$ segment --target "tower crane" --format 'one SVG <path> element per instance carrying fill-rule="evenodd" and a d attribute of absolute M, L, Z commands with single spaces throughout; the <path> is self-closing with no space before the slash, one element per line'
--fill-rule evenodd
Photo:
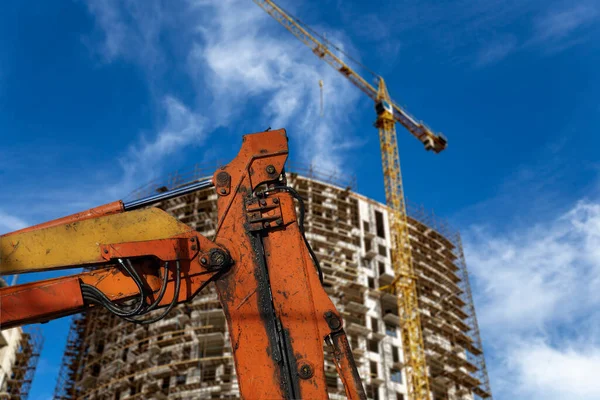
<path fill-rule="evenodd" d="M 390 228 L 392 243 L 392 260 L 395 276 L 393 282 L 385 288 L 393 290 L 397 297 L 399 312 L 401 319 L 402 340 L 407 369 L 409 398 L 413 400 L 430 400 L 430 395 L 416 285 L 416 276 L 413 268 L 406 210 L 395 125 L 397 121 L 424 144 L 425 149 L 439 153 L 447 147 L 447 141 L 443 135 L 434 133 L 424 124 L 416 120 L 403 109 L 391 100 L 383 78 L 379 77 L 377 90 L 329 49 L 326 44 L 316 38 L 317 34 L 299 20 L 295 18 L 271 0 L 252 0 L 312 50 L 315 55 L 326 62 L 350 81 L 374 101 L 377 117 L 374 126 L 378 128 L 385 186 L 386 200 L 390 213 Z"/>

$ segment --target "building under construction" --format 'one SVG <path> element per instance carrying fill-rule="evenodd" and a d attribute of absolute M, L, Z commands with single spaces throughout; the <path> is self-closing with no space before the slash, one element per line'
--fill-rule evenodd
<path fill-rule="evenodd" d="M 226 321 L 214 288 L 208 287 L 190 303 L 178 306 L 164 319 L 151 325 L 140 325 L 124 322 L 102 309 L 95 309 L 73 319 L 55 393 L 57 399 L 229 399 L 240 398 Z M 312 170 L 288 174 L 288 181 L 306 201 L 306 235 L 321 262 L 326 290 L 343 316 L 347 334 L 369 399 L 404 399 L 407 391 L 396 296 L 377 290 L 394 279 L 390 256 L 390 238 L 386 206 L 356 193 L 351 184 L 334 177 L 315 176 Z M 491 395 L 466 266 L 458 233 L 422 210 L 411 207 L 409 211 L 409 225 L 414 267 L 418 277 L 418 297 L 432 400 L 489 399 Z M 215 189 L 207 189 L 156 204 L 209 238 L 214 234 L 217 215 Z M 149 191 L 165 191 L 204 175 L 208 171 L 196 170 L 191 176 L 173 177 L 166 183 L 146 187 L 140 195 L 147 195 Z M 344 399 L 345 395 L 333 363 L 326 362 L 325 369 L 331 399 Z"/>
<path fill-rule="evenodd" d="M 12 399 L 16 400 L 27 399 L 37 365 L 43 342 L 43 338 L 40 331 L 36 329 L 13 328 L 0 331 L 0 400 L 5 399 Z M 0 287 L 6 286 L 5 280 L 0 279 Z"/>

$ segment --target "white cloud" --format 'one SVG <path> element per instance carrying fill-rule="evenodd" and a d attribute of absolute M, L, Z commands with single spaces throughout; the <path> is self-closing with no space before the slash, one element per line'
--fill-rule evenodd
<path fill-rule="evenodd" d="M 15 216 L 7 214 L 0 209 L 0 234 L 11 232 L 17 230 L 27 227 L 29 224 L 23 220 Z"/>
<path fill-rule="evenodd" d="M 474 38 L 481 43 L 475 55 L 475 66 L 480 67 L 492 65 L 521 50 L 530 51 L 535 50 L 544 52 L 549 54 L 563 51 L 583 42 L 591 40 L 593 28 L 597 27 L 600 14 L 600 9 L 597 3 L 586 0 L 577 2 L 566 9 L 562 3 L 554 1 L 539 3 L 535 1 L 522 1 L 507 5 L 506 2 L 488 1 L 477 2 L 481 7 L 481 12 L 468 11 L 465 15 L 464 27 L 458 27 L 452 35 L 458 35 L 462 32 L 471 30 L 470 35 L 457 42 L 463 45 Z M 479 8 L 466 6 L 470 10 Z"/>
<path fill-rule="evenodd" d="M 348 111 L 354 108 L 360 95 L 359 91 L 337 72 L 316 57 L 300 42 L 252 2 L 235 0 L 217 2 L 201 1 L 194 3 L 197 9 L 212 16 L 199 22 L 197 31 L 201 33 L 202 41 L 197 42 L 190 55 L 189 64 L 191 73 L 200 84 L 208 86 L 215 99 L 217 120 L 228 121 L 239 113 L 242 106 L 252 103 L 257 105 L 266 124 L 275 127 L 287 127 L 292 138 L 296 140 L 297 148 L 303 151 L 304 159 L 326 169 L 340 169 L 344 165 L 342 146 L 349 141 Z M 318 82 L 324 80 L 325 117 L 320 118 L 320 96 Z"/>
<path fill-rule="evenodd" d="M 125 156 L 121 158 L 121 164 L 125 173 L 123 179 L 116 187 L 119 193 L 123 194 L 123 189 L 130 190 L 155 177 L 162 169 L 161 167 L 165 158 L 169 156 L 173 156 L 187 148 L 196 147 L 203 145 L 207 136 L 205 117 L 193 112 L 176 98 L 166 96 L 162 103 L 166 115 L 164 124 L 157 134 L 148 139 L 143 137 L 136 143 L 130 146 Z"/>
<path fill-rule="evenodd" d="M 525 398 L 531 399 L 535 398 L 551 400 L 590 400 L 600 398 L 600 382 L 597 378 L 597 373 L 600 369 L 600 347 L 593 347 L 577 349 L 569 347 L 555 348 L 547 343 L 539 341 L 516 348 L 510 352 L 521 377 L 518 382 L 520 391 Z"/>
<path fill-rule="evenodd" d="M 505 58 L 510 54 L 517 49 L 517 38 L 513 35 L 504 35 L 502 38 L 492 41 L 481 48 L 477 57 L 476 64 L 478 66 L 485 66 L 491 64 L 496 63 Z"/>
<path fill-rule="evenodd" d="M 163 15 L 160 3 L 155 1 L 146 1 L 142 3 L 130 0 L 121 1 L 117 0 L 87 0 L 89 12 L 96 18 L 96 22 L 104 37 L 100 47 L 100 52 L 108 63 L 120 57 L 133 61 L 139 61 L 143 60 L 147 63 L 145 67 L 152 70 L 161 59 L 161 55 L 157 45 L 161 29 L 164 23 Z"/>
<path fill-rule="evenodd" d="M 534 42 L 545 41 L 554 41 L 564 39 L 573 34 L 581 28 L 588 25 L 597 20 L 599 14 L 597 6 L 590 3 L 580 3 L 568 9 L 553 10 L 538 18 L 535 22 L 535 34 L 533 40 Z"/>
<path fill-rule="evenodd" d="M 144 68 L 152 69 L 157 62 L 166 59 L 163 53 L 169 51 L 169 56 L 182 57 L 171 62 L 177 66 L 187 65 L 186 75 L 195 83 L 195 90 L 200 96 L 195 107 L 187 106 L 191 112 L 208 117 L 204 129 L 209 133 L 221 126 L 232 127 L 251 110 L 261 125 L 252 130 L 258 131 L 270 126 L 274 128 L 285 127 L 304 161 L 314 163 L 325 169 L 340 169 L 344 167 L 344 156 L 349 147 L 361 144 L 349 136 L 351 112 L 361 95 L 346 79 L 312 54 L 307 48 L 252 2 L 243 0 L 191 1 L 184 3 L 190 8 L 165 9 L 151 1 L 147 8 L 135 7 L 132 2 L 89 2 L 89 9 L 104 33 L 101 46 L 108 61 L 120 58 L 134 61 Z M 159 37 L 165 32 L 177 43 L 185 43 L 176 53 L 161 47 Z M 320 97 L 318 81 L 322 79 L 325 83 L 325 117 L 320 117 Z M 158 75 L 151 75 L 154 96 L 159 95 Z"/>
<path fill-rule="evenodd" d="M 471 229 L 465 233 L 465 249 L 468 263 L 475 282 L 479 320 L 492 358 L 492 389 L 496 388 L 498 398 L 585 399 L 600 398 L 600 384 L 590 374 L 600 368 L 600 340 L 597 335 L 600 328 L 597 311 L 600 305 L 600 203 L 589 200 L 582 200 L 573 205 L 569 211 L 552 219 L 504 235 L 480 227 Z"/>

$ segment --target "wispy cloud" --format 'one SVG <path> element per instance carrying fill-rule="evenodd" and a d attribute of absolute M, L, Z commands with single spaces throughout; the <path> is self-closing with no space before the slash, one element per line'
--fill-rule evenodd
<path fill-rule="evenodd" d="M 585 3 L 577 4 L 569 8 L 562 8 L 551 10 L 537 18 L 534 23 L 534 33 L 532 41 L 536 43 L 545 42 L 554 42 L 565 39 L 598 20 L 599 14 L 599 9 L 597 3 Z"/>
<path fill-rule="evenodd" d="M 196 93 L 203 95 L 193 106 L 178 100 L 191 114 L 210 116 L 203 126 L 208 135 L 217 128 L 231 126 L 239 121 L 248 110 L 255 110 L 263 123 L 251 130 L 260 130 L 268 127 L 286 127 L 293 140 L 302 145 L 301 158 L 327 169 L 341 169 L 345 162 L 344 151 L 348 143 L 355 142 L 346 136 L 350 126 L 349 111 L 359 99 L 359 92 L 338 73 L 312 55 L 309 50 L 253 3 L 240 0 L 222 1 L 189 1 L 187 9 L 164 9 L 158 6 L 150 6 L 142 11 L 125 1 L 124 5 L 114 2 L 90 2 L 89 8 L 104 33 L 101 45 L 110 60 L 118 58 L 134 61 L 144 67 L 164 58 L 161 54 L 165 51 L 158 39 L 161 34 L 174 35 L 173 42 L 190 44 L 182 47 L 174 64 L 186 66 L 187 78 L 194 82 Z M 325 83 L 325 117 L 319 117 L 320 97 L 318 82 L 322 79 Z M 333 148 L 338 148 L 336 155 L 329 152 Z M 159 140 L 155 147 L 164 144 Z"/>
<path fill-rule="evenodd" d="M 257 103 L 265 124 L 275 127 L 290 127 L 289 132 L 303 150 L 303 158 L 326 169 L 338 169 L 342 167 L 344 152 L 331 153 L 330 149 L 340 145 L 350 139 L 343 133 L 349 121 L 347 110 L 357 103 L 359 92 L 335 71 L 311 54 L 307 49 L 253 3 L 230 0 L 215 3 L 195 2 L 201 13 L 211 15 L 210 19 L 203 18 L 197 25 L 202 40 L 196 42 L 189 59 L 190 70 L 202 86 L 208 86 L 215 97 L 215 111 L 219 120 L 230 120 L 242 107 L 229 107 Z M 325 117 L 319 117 L 319 89 L 318 82 L 321 78 L 324 82 Z"/>
<path fill-rule="evenodd" d="M 30 225 L 25 221 L 13 215 L 8 214 L 0 210 L 0 234 L 2 234 L 24 228 Z"/>
<path fill-rule="evenodd" d="M 99 36 L 102 36 L 102 40 L 95 40 L 89 37 L 84 40 L 93 51 L 101 54 L 105 61 L 110 62 L 120 58 L 135 62 L 143 60 L 148 63 L 144 67 L 153 70 L 162 59 L 162 55 L 158 47 L 159 34 L 165 21 L 160 1 L 147 1 L 143 3 L 129 0 L 122 1 L 114 0 L 87 0 L 89 12 L 95 16 Z"/>
<path fill-rule="evenodd" d="M 598 20 L 600 10 L 596 2 L 583 1 L 565 8 L 564 4 L 557 5 L 552 2 L 537 5 L 537 11 L 533 13 L 528 9 L 524 15 L 514 15 L 514 19 L 508 19 L 504 21 L 504 31 L 508 30 L 508 26 L 514 25 L 518 18 L 522 18 L 527 25 L 531 26 L 531 30 L 523 30 L 523 24 L 518 24 L 519 29 L 510 29 L 511 33 L 505 34 L 503 41 L 493 38 L 485 41 L 480 48 L 475 64 L 480 67 L 493 64 L 518 51 L 541 51 L 545 53 L 552 54 L 566 50 L 591 38 L 589 36 Z M 526 18 L 529 13 L 534 15 L 530 18 Z"/>
<path fill-rule="evenodd" d="M 136 142 L 129 146 L 128 150 L 120 159 L 120 164 L 124 172 L 123 178 L 115 185 L 112 191 L 122 195 L 124 190 L 128 192 L 148 181 L 154 178 L 163 171 L 164 158 L 171 156 L 176 156 L 178 152 L 203 145 L 207 136 L 205 117 L 193 112 L 179 100 L 167 95 L 162 102 L 163 109 L 165 114 L 165 122 L 158 132 L 148 137 L 143 136 Z"/>
<path fill-rule="evenodd" d="M 388 26 L 394 26 L 394 37 L 400 37 L 404 46 L 409 48 L 413 45 L 433 44 L 441 51 L 453 54 L 457 60 L 479 67 L 490 66 L 521 51 L 533 51 L 544 54 L 551 54 L 566 50 L 580 43 L 598 41 L 597 22 L 600 9 L 597 1 L 589 0 L 580 0 L 573 2 L 565 2 L 561 0 L 455 0 L 450 7 L 447 3 L 432 0 L 412 1 L 408 0 L 398 4 L 391 12 L 388 8 L 376 16 L 385 21 Z M 363 20 L 362 16 L 345 12 L 349 24 L 358 19 Z M 355 24 L 360 31 L 361 24 Z"/>
<path fill-rule="evenodd" d="M 490 42 L 484 47 L 480 49 L 475 62 L 476 66 L 481 67 L 498 62 L 508 56 L 512 52 L 516 50 L 518 42 L 514 35 L 504 35 L 503 37 Z"/>
<path fill-rule="evenodd" d="M 342 169 L 346 153 L 365 143 L 346 134 L 350 129 L 349 109 L 353 109 L 361 94 L 333 70 L 315 57 L 307 49 L 253 3 L 239 0 L 226 2 L 190 1 L 171 8 L 160 2 L 148 1 L 143 7 L 134 1 L 91 1 L 87 5 L 96 20 L 98 31 L 84 40 L 87 46 L 102 55 L 103 63 L 132 62 L 147 72 L 148 83 L 155 107 L 155 126 L 115 151 L 114 160 L 107 165 L 98 165 L 92 170 L 44 177 L 52 185 L 41 192 L 13 178 L 11 185 L 18 197 L 5 193 L 0 197 L 11 214 L 0 213 L 0 229 L 10 231 L 30 225 L 15 216 L 21 216 L 33 224 L 120 198 L 145 183 L 167 172 L 172 160 L 183 159 L 199 147 L 225 141 L 213 138 L 214 131 L 241 125 L 247 131 L 259 131 L 269 126 L 287 128 L 294 145 L 296 158 L 315 163 L 324 169 Z M 197 101 L 181 94 L 157 70 L 156 64 L 164 62 L 179 66 L 187 76 L 188 84 L 197 94 Z M 3 149 L 1 160 L 14 172 L 15 166 L 26 167 L 28 163 L 18 149 Z M 319 117 L 319 79 L 325 82 L 325 117 Z M 170 37 L 176 42 L 189 44 L 177 48 L 181 52 L 172 54 L 176 49 L 161 42 L 160 37 Z M 245 121 L 248 111 L 260 125 L 249 127 Z M 48 154 L 44 163 L 50 165 L 56 161 Z M 239 143 L 236 135 L 231 142 Z"/>
<path fill-rule="evenodd" d="M 480 322 L 489 347 L 492 351 L 492 371 L 501 381 L 511 382 L 511 385 L 499 385 L 497 394 L 504 398 L 591 399 L 600 397 L 600 384 L 594 379 L 584 382 L 587 368 L 597 369 L 600 365 L 600 342 L 597 337 L 600 296 L 597 290 L 600 284 L 600 203 L 592 200 L 580 200 L 569 211 L 552 219 L 505 234 L 482 228 L 473 228 L 466 233 L 465 245 L 467 260 L 475 279 Z M 556 370 L 564 371 L 560 380 L 555 379 Z"/>

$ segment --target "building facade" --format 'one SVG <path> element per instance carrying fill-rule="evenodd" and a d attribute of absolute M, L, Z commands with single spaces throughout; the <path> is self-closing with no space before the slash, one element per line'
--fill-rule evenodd
<path fill-rule="evenodd" d="M 27 399 L 41 350 L 42 344 L 42 338 L 41 334 L 38 330 L 30 329 L 25 331 L 21 328 L 10 328 L 12 329 L 0 330 L 0 399 L 12 399 L 16 400 Z M 0 287 L 6 286 L 5 280 L 0 279 Z"/>
<path fill-rule="evenodd" d="M 55 394 L 57 399 L 239 399 L 239 392 L 225 318 L 214 288 L 208 287 L 188 304 L 178 306 L 164 319 L 147 327 L 124 322 L 102 310 L 93 310 L 73 320 Z M 406 377 L 396 296 L 379 290 L 393 280 L 387 210 L 384 205 L 355 193 L 352 188 L 309 173 L 288 174 L 288 182 L 306 200 L 306 235 L 322 266 L 325 288 L 344 318 L 346 330 L 368 397 L 375 400 L 388 399 L 398 400 L 407 398 Z M 414 209 L 409 213 L 410 234 L 415 270 L 418 276 L 419 301 L 432 400 L 466 400 L 492 398 L 459 235 L 426 213 Z M 216 195 L 213 188 L 173 199 L 157 205 L 210 238 L 215 233 Z M 325 370 L 330 399 L 344 399 L 345 395 L 330 354 L 326 354 Z M 161 191 L 179 186 L 182 178 L 148 188 Z"/>

